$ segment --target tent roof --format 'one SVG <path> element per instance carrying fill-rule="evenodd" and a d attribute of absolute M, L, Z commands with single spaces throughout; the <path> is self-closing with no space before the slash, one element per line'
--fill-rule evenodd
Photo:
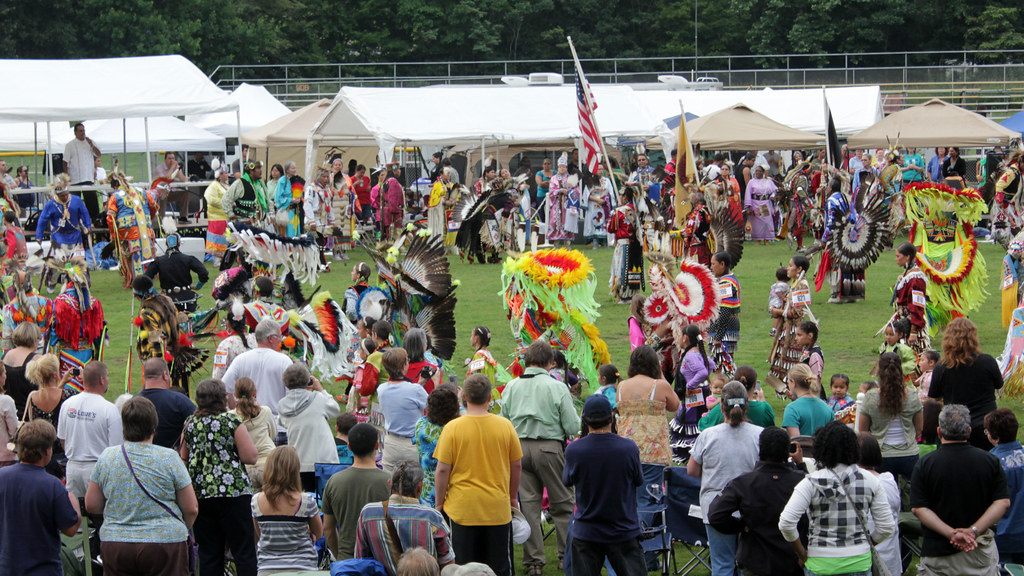
<path fill-rule="evenodd" d="M 278 118 L 262 126 L 243 133 L 242 138 L 243 142 L 257 148 L 280 146 L 305 146 L 308 137 L 314 126 L 318 122 L 332 102 L 330 99 L 322 99 L 300 109 Z"/>
<path fill-rule="evenodd" d="M 400 142 L 458 144 L 489 140 L 505 144 L 565 141 L 580 137 L 575 86 L 538 87 L 485 86 L 440 86 L 420 88 L 343 88 L 314 130 L 313 141 L 323 145 L 361 145 L 376 140 L 384 150 Z M 650 136 L 667 131 L 659 117 L 651 116 L 628 86 L 594 86 L 592 88 L 598 106 L 595 115 L 603 137 L 612 138 L 618 136 Z M 443 114 L 444 110 L 458 111 L 453 114 Z"/>
<path fill-rule="evenodd" d="M 240 118 L 242 133 L 258 128 L 276 119 L 289 114 L 290 110 L 262 86 L 243 83 L 230 94 L 230 98 L 239 105 L 239 118 L 233 111 L 190 116 L 186 117 L 186 122 L 215 134 L 227 137 L 234 137 L 238 135 L 238 122 Z"/>
<path fill-rule="evenodd" d="M 218 88 L 190 61 L 179 55 L 123 58 L 68 60 L 0 60 L 0 67 L 7 78 L 18 78 L 18 82 L 10 82 L 0 94 L 0 122 L 41 122 L 193 114 L 234 110 L 239 106 Z M 123 82 L 112 83 L 111 78 L 123 78 Z M 60 86 L 53 85 L 58 78 Z"/>
<path fill-rule="evenodd" d="M 225 147 L 224 137 L 211 133 L 169 116 L 148 118 L 149 142 L 149 151 L 207 151 L 214 150 L 223 151 Z M 118 153 L 124 150 L 127 143 L 127 152 L 143 152 L 147 151 L 144 121 L 141 117 L 127 119 L 91 120 L 85 122 L 87 136 L 105 153 Z"/>
<path fill-rule="evenodd" d="M 680 115 L 680 102 L 688 115 L 692 113 L 702 117 L 714 112 L 742 103 L 749 108 L 791 128 L 822 134 L 826 133 L 824 99 L 820 88 L 813 89 L 684 91 L 654 90 L 636 91 L 637 96 L 655 118 L 666 118 Z M 881 92 L 879 86 L 856 86 L 854 87 L 826 88 L 825 93 L 837 132 L 842 137 L 857 133 L 882 119 Z"/>
<path fill-rule="evenodd" d="M 28 152 L 36 150 L 43 151 L 47 150 L 47 124 L 22 123 L 5 124 L 0 127 L 0 151 L 11 151 Z M 53 143 L 51 149 L 56 150 L 58 142 L 61 147 L 74 136 L 69 123 L 65 122 L 50 123 L 50 136 Z"/>
<path fill-rule="evenodd" d="M 932 100 L 891 114 L 876 124 L 849 138 L 850 148 L 873 148 L 899 144 L 912 147 L 963 146 L 983 146 L 1006 145 L 1013 136 L 1018 138 L 1019 134 L 978 114 L 937 99 Z"/>
<path fill-rule="evenodd" d="M 1024 110 L 1020 111 L 999 123 L 1000 125 L 1013 131 L 1019 133 L 1024 133 Z"/>
<path fill-rule="evenodd" d="M 781 149 L 785 150 L 811 148 L 824 146 L 824 137 L 812 133 L 794 129 L 775 121 L 743 104 L 736 104 L 730 107 L 687 122 L 687 134 L 692 144 L 700 144 L 703 149 L 718 150 L 751 149 Z"/>

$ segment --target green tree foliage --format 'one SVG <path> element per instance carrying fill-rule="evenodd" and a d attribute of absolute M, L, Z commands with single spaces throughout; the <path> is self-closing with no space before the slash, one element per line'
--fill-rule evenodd
<path fill-rule="evenodd" d="M 0 5 L 0 58 L 82 58 L 179 53 L 209 72 L 219 64 L 348 63 L 497 60 L 494 70 L 476 70 L 480 73 L 525 73 L 505 66 L 509 59 L 555 60 L 569 57 L 565 35 L 571 35 L 581 55 L 597 73 L 612 73 L 611 64 L 601 60 L 617 57 L 679 57 L 685 60 L 694 53 L 694 9 L 698 18 L 700 55 L 766 55 L 751 61 L 749 66 L 777 66 L 785 62 L 767 55 L 976 49 L 1007 50 L 1024 48 L 1024 35 L 1016 25 L 1024 19 L 1024 8 L 1014 3 L 995 4 L 989 0 L 962 0 L 952 3 L 935 0 L 680 0 L 654 3 L 631 0 L 309 0 L 86 0 L 58 4 L 26 0 L 9 0 Z M 344 74 L 369 76 L 386 71 L 383 67 L 343 68 Z M 898 58 L 871 57 L 870 65 L 899 65 Z M 824 58 L 807 58 L 799 65 L 816 66 L 828 63 Z M 332 75 L 338 71 L 324 66 L 323 74 Z"/>

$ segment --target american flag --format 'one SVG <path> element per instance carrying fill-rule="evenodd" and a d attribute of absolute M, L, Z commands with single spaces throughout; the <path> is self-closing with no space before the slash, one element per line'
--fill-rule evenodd
<path fill-rule="evenodd" d="M 589 84 L 582 75 L 582 71 L 578 71 L 576 85 L 579 122 L 581 131 L 584 151 L 583 162 L 589 172 L 594 174 L 599 163 L 599 154 L 600 146 L 596 123 L 593 112 L 597 109 L 597 104 Z M 592 106 L 588 106 L 587 95 Z"/>

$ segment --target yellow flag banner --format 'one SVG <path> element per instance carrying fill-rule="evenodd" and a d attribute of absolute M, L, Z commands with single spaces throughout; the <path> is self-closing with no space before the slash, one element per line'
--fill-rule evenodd
<path fill-rule="evenodd" d="M 676 161 L 675 200 L 675 229 L 682 229 L 685 221 L 692 208 L 689 198 L 689 191 L 684 184 L 697 183 L 697 171 L 692 147 L 687 132 L 685 114 L 682 102 L 680 102 L 680 120 L 678 137 Z"/>

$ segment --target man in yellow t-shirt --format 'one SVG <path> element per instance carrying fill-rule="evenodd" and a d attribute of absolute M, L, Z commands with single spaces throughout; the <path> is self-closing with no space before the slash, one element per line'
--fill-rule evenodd
<path fill-rule="evenodd" d="M 486 564 L 499 576 L 512 576 L 510 544 L 512 509 L 519 509 L 517 497 L 522 466 L 522 451 L 516 431 L 511 422 L 488 411 L 491 394 L 491 383 L 483 374 L 474 374 L 465 380 L 463 390 L 467 405 L 466 414 L 448 423 L 442 431 L 434 455 L 438 461 L 435 480 L 436 507 L 451 519 L 453 547 L 459 563 L 480 562 Z"/>

